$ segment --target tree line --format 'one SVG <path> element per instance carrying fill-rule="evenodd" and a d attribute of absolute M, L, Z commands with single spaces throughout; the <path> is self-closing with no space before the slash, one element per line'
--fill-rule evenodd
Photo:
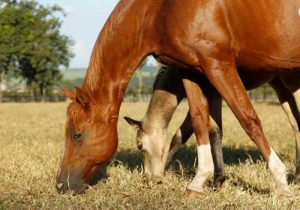
<path fill-rule="evenodd" d="M 35 98 L 41 98 L 42 101 L 45 96 L 53 94 L 54 89 L 62 79 L 62 75 L 59 68 L 68 66 L 73 54 L 70 49 L 73 42 L 70 38 L 60 33 L 60 29 L 62 22 L 61 18 L 65 16 L 63 9 L 57 5 L 46 7 L 33 0 L 0 0 L 0 85 L 5 81 L 7 82 L 24 83 L 27 93 Z M 0 88 L 0 101 L 2 101 L 3 94 Z"/>

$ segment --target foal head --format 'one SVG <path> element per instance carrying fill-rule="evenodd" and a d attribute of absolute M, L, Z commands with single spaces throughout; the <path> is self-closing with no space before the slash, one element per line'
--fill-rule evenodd
<path fill-rule="evenodd" d="M 163 129 L 158 126 L 154 130 L 152 126 L 147 126 L 144 122 L 135 120 L 128 117 L 124 117 L 128 124 L 132 125 L 136 129 L 137 133 L 136 139 L 137 147 L 141 152 L 143 157 L 144 169 L 145 174 L 152 178 L 159 182 L 164 172 L 165 164 L 167 159 L 170 143 L 167 139 L 167 133 L 166 129 Z"/>
<path fill-rule="evenodd" d="M 111 158 L 115 151 L 117 146 L 114 140 L 107 142 L 107 139 L 116 139 L 116 135 L 108 130 L 107 124 L 102 120 L 99 110 L 101 107 L 96 106 L 91 97 L 83 90 L 77 87 L 75 93 L 65 89 L 65 93 L 72 101 L 69 105 L 67 111 L 67 120 L 65 130 L 65 147 L 57 175 L 57 183 L 56 187 L 59 192 L 65 192 L 69 190 L 76 194 L 84 191 L 90 178 L 105 161 Z"/>

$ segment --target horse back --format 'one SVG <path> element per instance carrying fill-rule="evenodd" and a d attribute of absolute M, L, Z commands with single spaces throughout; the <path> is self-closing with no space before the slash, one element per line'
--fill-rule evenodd
<path fill-rule="evenodd" d="M 300 0 L 229 0 L 225 1 L 221 0 L 204 0 L 176 1 L 164 0 L 162 4 L 161 8 L 157 14 L 157 25 L 158 42 L 165 53 L 176 60 L 182 60 L 191 66 L 197 66 L 201 61 L 198 55 L 218 58 L 222 60 L 229 59 L 234 54 L 236 60 L 237 66 L 247 69 L 296 69 L 300 68 Z"/>
<path fill-rule="evenodd" d="M 263 65 L 267 68 L 288 68 L 292 69 L 300 67 L 300 0 L 248 0 L 244 1 L 234 0 L 224 1 L 223 10 L 225 15 L 226 21 L 231 38 L 231 41 L 238 59 L 238 65 L 245 66 L 259 67 Z"/>

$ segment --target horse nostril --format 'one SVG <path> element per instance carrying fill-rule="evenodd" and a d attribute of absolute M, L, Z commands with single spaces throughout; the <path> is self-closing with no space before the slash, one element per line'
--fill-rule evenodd
<path fill-rule="evenodd" d="M 63 189 L 64 184 L 61 182 L 57 184 L 56 187 L 57 190 L 60 191 Z"/>
<path fill-rule="evenodd" d="M 137 146 L 138 149 L 141 150 L 142 150 L 143 146 L 142 142 L 141 144 L 140 142 Z"/>

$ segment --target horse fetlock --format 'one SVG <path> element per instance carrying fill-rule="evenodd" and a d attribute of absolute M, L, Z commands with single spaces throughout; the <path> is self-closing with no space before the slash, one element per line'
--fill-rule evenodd
<path fill-rule="evenodd" d="M 203 170 L 199 169 L 201 170 L 198 169 L 198 171 L 196 175 L 190 184 L 188 184 L 187 189 L 188 190 L 197 191 L 195 192 L 203 193 L 204 189 L 203 190 L 203 185 L 209 176 L 213 174 L 213 167 L 208 167 Z"/>
<path fill-rule="evenodd" d="M 271 151 L 268 164 L 275 181 L 277 191 L 279 196 L 282 197 L 288 197 L 292 196 L 293 193 L 290 191 L 287 183 L 286 172 L 286 168 L 282 161 L 279 158 L 272 148 L 271 147 Z"/>

